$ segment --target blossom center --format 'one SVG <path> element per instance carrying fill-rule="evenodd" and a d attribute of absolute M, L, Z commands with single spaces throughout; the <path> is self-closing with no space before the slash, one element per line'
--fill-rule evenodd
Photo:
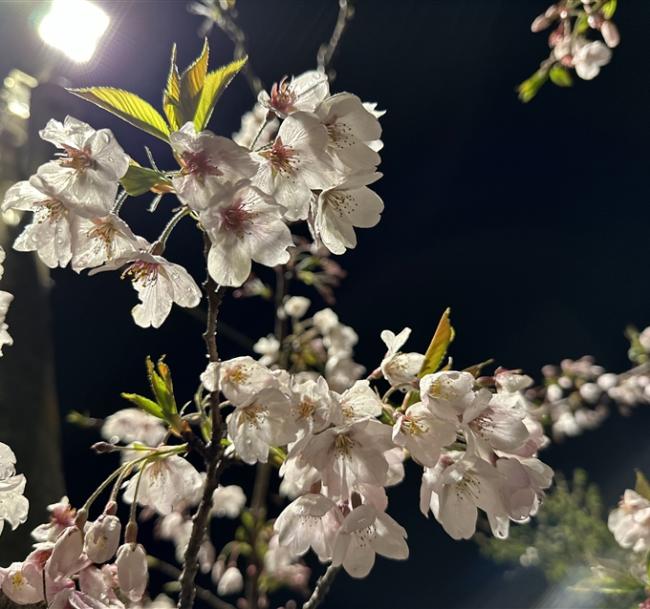
<path fill-rule="evenodd" d="M 293 174 L 299 161 L 296 151 L 290 146 L 284 145 L 281 138 L 277 137 L 270 149 L 260 152 L 260 155 L 269 160 L 274 174 Z"/>
<path fill-rule="evenodd" d="M 290 88 L 289 83 L 286 82 L 286 76 L 278 83 L 274 83 L 271 90 L 270 99 L 270 106 L 274 109 L 281 113 L 287 114 L 294 109 L 294 105 L 296 98 L 295 93 Z"/>
<path fill-rule="evenodd" d="M 180 159 L 180 163 L 182 167 L 182 173 L 186 175 L 190 174 L 202 179 L 208 175 L 219 176 L 224 175 L 209 157 L 206 151 L 202 150 L 197 152 L 187 151 L 183 152 Z"/>
<path fill-rule="evenodd" d="M 122 274 L 122 278 L 129 276 L 134 283 L 140 283 L 146 286 L 154 283 L 157 279 L 159 267 L 158 263 L 149 262 L 140 260 L 142 261 L 137 261 L 128 266 Z"/>
<path fill-rule="evenodd" d="M 335 440 L 334 446 L 336 453 L 340 456 L 349 456 L 350 452 L 353 447 L 355 443 L 353 439 L 347 434 L 338 434 Z"/>
<path fill-rule="evenodd" d="M 303 398 L 300 402 L 296 407 L 296 415 L 299 420 L 302 420 L 310 418 L 316 410 L 316 405 L 311 399 L 307 398 Z"/>
<path fill-rule="evenodd" d="M 116 232 L 117 232 L 114 226 L 109 222 L 103 222 L 98 220 L 94 220 L 95 226 L 87 232 L 87 238 L 100 241 L 104 246 L 108 255 L 110 256 L 112 248 L 113 239 Z"/>
<path fill-rule="evenodd" d="M 267 408 L 255 403 L 242 409 L 240 414 L 239 425 L 247 424 L 259 428 L 264 419 L 267 412 Z"/>
<path fill-rule="evenodd" d="M 60 162 L 61 166 L 72 169 L 82 174 L 87 168 L 93 167 L 94 163 L 89 148 L 79 149 L 64 145 L 63 147 L 67 156 L 63 157 Z"/>
<path fill-rule="evenodd" d="M 240 238 L 243 236 L 250 224 L 250 222 L 254 215 L 251 211 L 247 209 L 243 201 L 239 199 L 229 206 L 221 210 L 220 214 L 223 228 L 228 231 L 234 233 Z"/>

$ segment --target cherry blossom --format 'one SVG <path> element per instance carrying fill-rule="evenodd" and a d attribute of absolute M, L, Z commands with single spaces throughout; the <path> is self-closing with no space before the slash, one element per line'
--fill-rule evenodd
<path fill-rule="evenodd" d="M 29 181 L 18 182 L 7 191 L 1 208 L 3 212 L 11 209 L 34 212 L 33 221 L 25 227 L 12 246 L 18 251 L 36 251 L 40 259 L 50 268 L 63 267 L 69 263 L 72 257 L 72 234 L 75 230 L 79 217 L 76 212 L 79 208 L 63 195 L 58 193 L 39 176 L 32 176 Z"/>
<path fill-rule="evenodd" d="M 84 536 L 84 550 L 89 559 L 95 563 L 103 563 L 111 559 L 115 554 L 119 545 L 121 529 L 121 524 L 119 518 L 113 515 L 107 514 L 103 514 L 98 519 L 87 526 Z"/>
<path fill-rule="evenodd" d="M 618 507 L 609 514 L 608 526 L 618 543 L 624 548 L 630 548 L 635 552 L 647 552 L 650 547 L 650 501 L 633 490 L 626 489 Z"/>
<path fill-rule="evenodd" d="M 185 459 L 177 455 L 171 455 L 161 458 L 156 458 L 151 462 L 145 462 L 139 473 L 133 476 L 129 482 L 124 493 L 124 500 L 128 503 L 132 503 L 135 499 L 141 505 L 150 507 L 163 515 L 171 513 L 175 506 L 181 503 L 192 505 L 198 502 L 203 484 L 203 479 L 197 470 Z M 136 487 L 138 491 L 137 498 L 135 498 Z"/>
<path fill-rule="evenodd" d="M 181 175 L 172 179 L 173 185 L 180 200 L 196 211 L 205 209 L 211 197 L 228 182 L 236 182 L 242 179 L 250 178 L 256 173 L 256 166 L 252 159 L 248 150 L 227 138 L 215 135 L 209 131 L 202 131 L 197 134 L 193 122 L 188 122 L 180 130 L 170 134 L 170 143 L 181 168 Z"/>
<path fill-rule="evenodd" d="M 486 512 L 495 535 L 501 530 L 502 520 L 495 518 L 504 516 L 505 512 L 500 493 L 501 475 L 497 469 L 481 459 L 447 452 L 441 456 L 437 465 L 433 468 L 425 468 L 423 475 L 420 496 L 420 509 L 425 516 L 429 510 L 453 539 L 470 539 L 475 532 L 478 508 Z"/>
<path fill-rule="evenodd" d="M 0 533 L 2 533 L 5 521 L 9 524 L 13 530 L 26 521 L 29 507 L 29 502 L 23 495 L 26 483 L 25 475 L 21 474 L 16 475 L 15 470 L 16 458 L 10 447 L 5 444 L 0 442 Z"/>
<path fill-rule="evenodd" d="M 384 378 L 393 386 L 398 386 L 410 383 L 414 381 L 422 366 L 424 359 L 423 355 L 415 352 L 407 353 L 400 352 L 401 347 L 405 344 L 411 333 L 411 328 L 405 328 L 396 335 L 391 330 L 384 330 L 381 334 L 381 338 L 387 348 L 386 354 L 382 360 L 380 367 Z"/>
<path fill-rule="evenodd" d="M 326 158 L 325 149 L 328 135 L 325 128 L 314 115 L 298 112 L 286 119 L 282 124 L 275 139 L 271 145 L 258 152 L 259 168 L 252 182 L 264 192 L 272 196 L 285 210 L 285 216 L 289 221 L 307 219 L 312 197 L 312 189 L 322 189 L 331 186 L 333 169 Z"/>
<path fill-rule="evenodd" d="M 322 431 L 329 423 L 335 407 L 335 397 L 330 390 L 328 385 L 324 378 L 319 376 L 316 380 L 309 380 L 299 383 L 293 383 L 290 391 L 291 411 L 297 426 L 307 433 L 316 433 Z"/>
<path fill-rule="evenodd" d="M 38 526 L 32 531 L 32 537 L 38 542 L 54 542 L 63 531 L 67 528 L 73 526 L 76 514 L 76 510 L 71 506 L 67 496 L 63 496 L 60 501 L 47 506 L 47 509 L 50 514 L 49 522 Z"/>
<path fill-rule="evenodd" d="M 390 428 L 373 419 L 362 419 L 351 424 L 327 429 L 311 437 L 302 450 L 304 460 L 318 471 L 331 496 L 347 498 L 354 487 L 363 483 L 379 486 L 385 484 L 388 472 L 388 463 L 383 453 L 392 448 Z"/>
<path fill-rule="evenodd" d="M 322 101 L 315 111 L 327 131 L 327 150 L 337 165 L 349 172 L 367 171 L 372 170 L 379 164 L 380 158 L 377 152 L 367 144 L 379 140 L 381 136 L 381 127 L 376 117 L 365 108 L 360 99 L 354 95 L 346 92 L 336 94 Z"/>
<path fill-rule="evenodd" d="M 305 315 L 311 304 L 311 302 L 308 298 L 300 296 L 292 296 L 286 300 L 283 306 L 284 312 L 289 316 L 296 319 L 300 319 Z"/>
<path fill-rule="evenodd" d="M 246 495 L 240 486 L 236 485 L 229 485 L 227 486 L 219 486 L 214 492 L 212 498 L 212 512 L 215 516 L 222 517 L 235 518 L 239 516 L 246 503 Z"/>
<path fill-rule="evenodd" d="M 141 544 L 129 543 L 125 543 L 118 549 L 115 563 L 117 567 L 117 574 L 120 590 L 133 602 L 139 601 L 145 592 L 148 581 L 148 571 L 146 557 L 146 552 Z"/>
<path fill-rule="evenodd" d="M 337 508 L 332 500 L 320 494 L 311 493 L 301 496 L 288 505 L 278 517 L 274 524 L 274 528 L 278 535 L 279 544 L 289 550 L 291 554 L 298 556 L 302 555 L 312 548 L 322 562 L 331 558 L 333 540 L 339 525 Z"/>
<path fill-rule="evenodd" d="M 357 174 L 342 178 L 333 186 L 322 190 L 315 202 L 313 214 L 314 218 L 313 230 L 328 250 L 335 254 L 342 254 L 348 249 L 356 248 L 357 240 L 354 227 L 369 228 L 378 224 L 384 207 L 383 202 L 379 196 L 366 186 L 380 178 L 380 174 Z"/>
<path fill-rule="evenodd" d="M 240 182 L 236 184 L 225 186 L 223 191 L 211 198 L 198 216 L 212 243 L 208 257 L 208 270 L 215 281 L 221 285 L 238 287 L 243 284 L 250 274 L 252 261 L 272 267 L 289 261 L 288 248 L 294 246 L 290 231 L 282 219 L 281 210 L 275 205 L 274 201 L 257 188 L 246 182 Z"/>
<path fill-rule="evenodd" d="M 406 530 L 387 514 L 379 511 L 370 505 L 358 505 L 346 515 L 335 538 L 332 565 L 341 565 L 350 576 L 357 578 L 366 577 L 374 565 L 376 554 L 399 560 L 406 560 L 410 554 L 406 540 Z"/>
<path fill-rule="evenodd" d="M 39 133 L 42 138 L 64 151 L 63 157 L 39 167 L 38 176 L 52 191 L 66 199 L 75 203 L 77 213 L 86 212 L 93 215 L 104 215 L 111 211 L 117 192 L 119 179 L 123 177 L 128 168 L 129 158 L 116 141 L 110 130 L 106 129 L 95 130 L 87 124 L 68 115 L 62 123 L 53 119 Z"/>
<path fill-rule="evenodd" d="M 128 225 L 115 214 L 110 214 L 103 217 L 86 218 L 80 217 L 71 225 L 71 243 L 72 257 L 71 266 L 74 271 L 79 272 L 84 269 L 97 267 L 114 258 L 118 258 L 131 252 L 144 244 L 132 232 Z"/>
<path fill-rule="evenodd" d="M 271 446 L 283 446 L 296 439 L 297 427 L 288 416 L 290 409 L 290 403 L 286 396 L 277 389 L 271 387 L 263 390 L 241 403 L 235 405 L 235 409 L 227 418 L 228 433 L 240 458 L 246 463 L 251 464 L 258 462 L 266 463 L 268 459 L 268 453 Z"/>
<path fill-rule="evenodd" d="M 169 314 L 174 302 L 180 306 L 190 308 L 197 306 L 201 298 L 201 291 L 189 273 L 180 265 L 170 262 L 163 257 L 139 250 L 133 250 L 92 270 L 90 274 L 117 269 L 125 266 L 122 276 L 130 278 L 141 302 L 133 308 L 132 313 L 135 323 L 141 327 L 160 327 Z"/>
<path fill-rule="evenodd" d="M 114 443 L 121 441 L 127 444 L 134 442 L 140 442 L 148 446 L 155 447 L 166 437 L 167 430 L 161 420 L 137 408 L 127 408 L 116 411 L 105 419 L 101 431 L 102 435 L 107 441 Z"/>
<path fill-rule="evenodd" d="M 270 95 L 265 91 L 259 92 L 258 103 L 283 119 L 299 111 L 313 112 L 321 101 L 329 95 L 329 83 L 326 75 L 322 71 L 313 70 L 304 73 L 297 77 L 293 77 L 288 83 L 286 78 L 273 85 Z"/>
<path fill-rule="evenodd" d="M 577 75 L 584 80 L 590 80 L 594 78 L 599 74 L 601 67 L 609 63 L 611 59 L 612 52 L 606 45 L 599 41 L 594 41 L 579 45 L 574 54 L 573 62 Z"/>
<path fill-rule="evenodd" d="M 456 425 L 450 422 L 435 416 L 423 403 L 419 402 L 408 407 L 403 414 L 399 414 L 393 427 L 393 433 L 392 437 L 395 444 L 408 450 L 411 456 L 423 466 L 434 467 L 438 461 L 442 448 L 451 444 L 456 440 Z"/>
<path fill-rule="evenodd" d="M 6 568 L 0 568 L 0 579 L 2 592 L 13 602 L 19 604 L 31 604 L 43 601 L 43 584 L 42 575 L 28 564 L 19 562 L 13 562 Z"/>
<path fill-rule="evenodd" d="M 243 588 L 243 577 L 237 566 L 231 566 L 227 568 L 218 580 L 217 593 L 222 596 L 225 596 L 239 593 Z"/>

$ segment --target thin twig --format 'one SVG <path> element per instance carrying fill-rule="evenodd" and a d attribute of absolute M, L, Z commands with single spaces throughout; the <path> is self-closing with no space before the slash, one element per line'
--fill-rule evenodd
<path fill-rule="evenodd" d="M 246 45 L 246 35 L 237 22 L 237 13 L 235 7 L 230 7 L 224 10 L 219 10 L 216 14 L 215 24 L 230 38 L 234 45 L 234 56 L 236 60 L 248 56 Z M 249 59 L 242 69 L 242 71 L 252 92 L 255 97 L 264 89 L 263 83 L 254 71 L 249 57 Z"/>
<path fill-rule="evenodd" d="M 196 596 L 207 604 L 216 609 L 236 609 L 233 605 L 221 599 L 208 589 L 196 585 Z M 156 569 L 176 581 L 181 575 L 181 570 L 171 564 L 152 556 L 147 556 L 149 566 Z"/>
<path fill-rule="evenodd" d="M 334 71 L 330 69 L 330 65 L 340 43 L 341 39 L 354 15 L 354 8 L 351 0 L 339 0 L 339 10 L 336 22 L 330 40 L 319 48 L 317 55 L 317 59 L 318 69 L 328 74 L 328 76 L 332 81 L 335 75 Z"/>
<path fill-rule="evenodd" d="M 330 565 L 322 576 L 318 580 L 311 596 L 303 605 L 301 609 L 316 609 L 323 601 L 330 589 L 336 576 L 340 570 L 341 566 Z"/>

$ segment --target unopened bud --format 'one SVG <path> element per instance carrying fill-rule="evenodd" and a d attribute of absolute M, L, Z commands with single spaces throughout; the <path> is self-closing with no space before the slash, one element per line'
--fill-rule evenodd
<path fill-rule="evenodd" d="M 593 29 L 600 29 L 604 21 L 602 17 L 603 16 L 601 16 L 597 14 L 591 14 L 588 18 L 588 25 Z"/>
<path fill-rule="evenodd" d="M 620 36 L 619 31 L 617 27 L 613 22 L 609 21 L 604 21 L 601 27 L 601 34 L 606 44 L 610 48 L 614 48 L 619 45 L 620 41 Z"/>
<path fill-rule="evenodd" d="M 549 19 L 554 19 L 558 16 L 559 10 L 558 12 L 558 7 L 555 5 L 550 5 L 546 10 L 544 14 L 544 16 L 548 18 Z"/>
<path fill-rule="evenodd" d="M 110 515 L 115 515 L 117 512 L 117 503 L 113 500 L 109 500 L 106 505 L 104 511 L 105 514 Z"/>
<path fill-rule="evenodd" d="M 551 20 L 544 15 L 540 15 L 535 18 L 531 25 L 531 32 L 535 33 L 539 32 L 547 28 L 551 24 Z"/>
<path fill-rule="evenodd" d="M 137 523 L 133 521 L 129 521 L 125 529 L 124 540 L 125 544 L 135 544 L 137 540 L 137 536 L 138 528 Z"/>
<path fill-rule="evenodd" d="M 120 449 L 113 444 L 102 441 L 94 443 L 91 447 L 97 454 L 102 454 L 115 452 Z"/>

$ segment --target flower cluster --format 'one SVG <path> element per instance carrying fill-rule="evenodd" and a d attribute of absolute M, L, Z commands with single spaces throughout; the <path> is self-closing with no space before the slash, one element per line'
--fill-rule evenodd
<path fill-rule="evenodd" d="M 634 365 L 631 369 L 619 374 L 607 371 L 590 356 L 584 356 L 576 360 L 563 359 L 559 366 L 547 365 L 542 370 L 544 380 L 541 386 L 528 389 L 525 394 L 529 401 L 529 411 L 531 416 L 549 426 L 552 437 L 557 440 L 578 435 L 584 431 L 599 427 L 614 408 L 624 415 L 629 415 L 634 407 L 650 403 L 650 366 L 647 361 L 650 356 L 650 327 L 640 332 L 628 327 L 627 334 L 630 341 L 629 357 Z"/>
<path fill-rule="evenodd" d="M 360 579 L 370 572 L 378 555 L 394 559 L 408 558 L 407 532 L 387 513 L 387 489 L 403 481 L 407 457 L 422 468 L 420 507 L 425 516 L 431 512 L 453 539 L 469 538 L 474 534 L 479 510 L 486 512 L 495 537 L 506 538 L 511 522 L 524 522 L 536 513 L 553 473 L 536 455 L 547 441 L 522 392 L 531 384 L 527 376 L 499 368 L 493 377 L 479 377 L 480 366 L 456 372 L 444 358 L 454 334 L 446 311 L 426 353 L 403 351 L 411 330 L 381 332 L 386 352 L 370 374 L 353 358 L 358 335 L 329 308 L 311 310 L 312 300 L 288 291 L 292 280 L 314 287 L 328 304 L 344 272 L 330 257 L 357 246 L 356 229 L 372 227 L 380 220 L 384 202 L 369 186 L 380 178 L 381 112 L 349 92 L 331 94 L 326 68 L 283 79 L 258 95 L 254 109 L 243 118 L 241 131 L 229 139 L 205 129 L 218 96 L 246 62 L 245 57 L 209 73 L 207 41 L 200 57 L 180 75 L 173 52 L 162 104 L 166 119 L 135 94 L 105 86 L 72 90 L 169 144 L 178 168 L 161 172 L 149 152 L 150 167 L 141 166 L 124 152 L 108 129 L 96 130 L 73 117 L 49 122 L 39 135 L 58 149 L 56 157 L 7 191 L 1 208 L 34 214 L 14 244 L 16 250 L 35 251 L 47 266 L 99 272 L 117 270 L 132 282 L 140 301 L 131 311 L 138 326 L 158 328 L 175 304 L 191 309 L 199 304 L 202 292 L 188 270 L 164 257 L 167 241 L 182 218 L 191 217 L 204 241 L 207 311 L 204 337 L 209 363 L 199 376 L 193 398 L 178 406 L 168 364 L 146 360 L 152 397 L 123 392 L 132 407 L 116 411 L 103 421 L 96 453 L 120 453 L 119 464 L 77 510 L 64 498 L 50 506 L 50 520 L 34 529 L 35 549 L 22 561 L 0 570 L 1 591 L 18 605 L 44 602 L 55 609 L 132 609 L 149 603 L 148 568 L 163 565 L 144 548 L 138 528 L 152 518 L 154 537 L 173 543 L 181 570 L 167 564 L 163 570 L 179 580 L 179 607 L 192 608 L 198 571 L 209 573 L 219 595 L 247 594 L 240 605 L 253 609 L 268 606 L 268 593 L 282 586 L 308 595 L 310 570 L 301 559 L 311 547 L 319 559 Z M 240 296 L 259 294 L 275 301 L 276 330 L 253 345 L 259 361 L 248 355 L 221 360 L 215 337 L 223 293 L 236 287 Z M 135 233 L 119 215 L 127 197 L 154 193 L 150 211 L 155 212 L 163 196 L 174 195 L 180 204 L 159 236 L 151 242 Z M 24 478 L 14 475 L 12 452 L 0 455 L 0 521 L 16 526 L 25 519 Z M 221 473 L 234 464 L 258 465 L 251 501 L 238 485 L 222 485 Z M 210 533 L 211 518 L 239 519 L 234 538 L 217 551 Z M 280 493 L 290 501 L 276 517 L 266 511 L 269 476 L 277 467 Z M 276 270 L 274 291 L 253 274 L 253 263 Z M 128 505 L 128 520 L 120 516 L 119 500 Z M 150 606 L 168 607 L 164 597 Z"/>
<path fill-rule="evenodd" d="M 573 81 L 571 75 L 572 70 L 583 80 L 591 80 L 598 75 L 602 67 L 610 62 L 612 54 L 611 49 L 616 47 L 620 42 L 619 32 L 612 20 L 617 4 L 616 0 L 563 0 L 552 5 L 542 14 L 535 18 L 531 26 L 532 32 L 540 32 L 552 27 L 548 40 L 551 50 L 548 58 L 542 62 L 539 69 L 528 79 L 519 85 L 518 90 L 520 99 L 525 102 L 532 100 L 546 81 L 550 81 L 561 87 L 571 86 Z M 591 40 L 587 36 L 590 31 L 599 33 L 603 40 Z"/>

